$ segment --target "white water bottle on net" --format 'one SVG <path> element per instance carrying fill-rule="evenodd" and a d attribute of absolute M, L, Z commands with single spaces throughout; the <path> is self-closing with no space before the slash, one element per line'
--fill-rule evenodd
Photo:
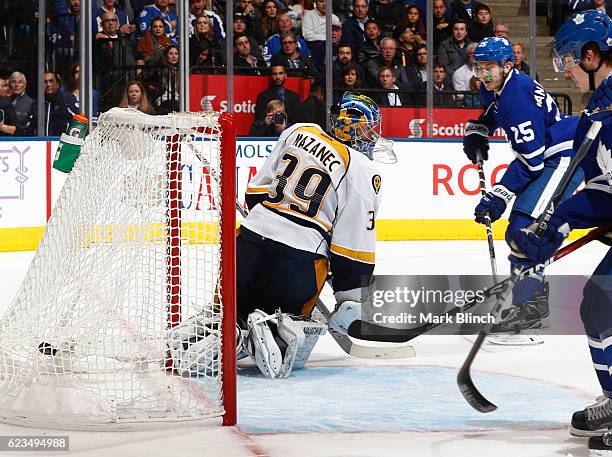
<path fill-rule="evenodd" d="M 27 425 L 81 429 L 143 427 L 163 421 L 187 421 L 222 416 L 224 424 L 235 424 L 235 132 L 232 119 L 228 114 L 177 113 L 164 116 L 150 116 L 137 111 L 115 108 L 101 116 L 97 127 L 87 138 L 77 161 L 62 190 L 36 254 L 17 296 L 0 320 L 0 420 Z"/>

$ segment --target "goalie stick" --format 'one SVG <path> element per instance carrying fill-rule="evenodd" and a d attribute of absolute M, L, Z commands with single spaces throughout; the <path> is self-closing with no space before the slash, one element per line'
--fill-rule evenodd
<path fill-rule="evenodd" d="M 380 326 L 366 321 L 355 321 L 348 330 L 350 335 L 362 333 L 359 338 L 366 340 L 382 341 L 400 343 L 409 341 L 438 327 L 444 326 L 450 320 L 445 317 L 450 317 L 460 312 L 465 312 L 479 304 L 474 298 L 461 307 L 457 307 L 445 313 L 438 323 L 431 323 L 405 330 Z M 592 230 L 582 237 L 562 248 L 552 257 L 545 262 L 522 270 L 519 280 L 529 275 L 538 270 L 551 264 L 582 247 L 592 241 L 598 239 L 607 233 L 612 231 L 612 223 Z M 509 277 L 487 289 L 482 292 L 482 297 L 487 298 L 499 293 L 504 285 L 511 280 Z"/>
<path fill-rule="evenodd" d="M 398 359 L 415 357 L 416 353 L 413 347 L 409 345 L 398 345 L 386 347 L 377 347 L 360 344 L 354 341 L 347 335 L 343 335 L 328 327 L 329 333 L 343 351 L 349 355 L 359 358 L 378 359 Z M 194 154 L 208 169 L 214 179 L 218 180 L 217 174 L 207 161 L 189 141 L 188 145 Z M 331 317 L 331 313 L 320 299 L 317 298 L 316 307 L 327 320 Z M 236 199 L 236 209 L 243 217 L 247 217 L 248 213 L 246 209 Z"/>
<path fill-rule="evenodd" d="M 494 324 L 489 322 L 480 332 L 469 353 L 461 367 L 457 376 L 457 384 L 465 400 L 476 410 L 483 413 L 491 412 L 497 409 L 497 406 L 485 398 L 475 385 L 471 376 L 471 366 L 484 341 Z M 554 212 L 556 206 L 566 189 L 579 164 L 586 155 L 591 145 L 601 129 L 602 123 L 598 121 L 594 121 L 575 155 L 571 160 L 565 173 L 556 188 L 542 215 L 538 218 L 535 234 L 539 237 L 543 235 L 548 227 L 548 223 Z M 511 289 L 516 283 L 523 272 L 524 267 L 517 267 L 507 281 L 498 285 L 497 299 L 491 313 L 496 322 L 504 303 Z"/>

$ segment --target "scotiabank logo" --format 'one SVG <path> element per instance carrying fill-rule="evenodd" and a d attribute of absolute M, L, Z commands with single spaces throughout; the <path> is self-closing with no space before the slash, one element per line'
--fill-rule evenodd
<path fill-rule="evenodd" d="M 409 129 L 410 133 L 409 138 L 422 138 L 423 136 L 423 124 L 425 120 L 425 119 L 418 118 L 416 119 L 412 119 L 409 123 Z"/>
<path fill-rule="evenodd" d="M 220 100 L 214 101 L 217 97 L 213 95 L 206 95 L 201 98 L 201 107 L 204 112 L 221 111 L 227 111 L 228 105 L 227 100 Z M 250 99 L 237 103 L 235 102 L 233 112 L 236 113 L 249 113 L 251 114 L 255 112 L 255 103 Z"/>

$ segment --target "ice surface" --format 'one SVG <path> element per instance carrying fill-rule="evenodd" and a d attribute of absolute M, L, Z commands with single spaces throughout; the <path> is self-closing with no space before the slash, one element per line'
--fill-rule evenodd
<path fill-rule="evenodd" d="M 567 427 L 573 411 L 586 405 L 599 394 L 585 339 L 579 336 L 546 336 L 544 345 L 527 347 L 484 347 L 474 365 L 474 382 L 500 409 L 489 415 L 478 414 L 465 404 L 454 383 L 457 368 L 465 358 L 474 337 L 442 336 L 424 336 L 414 340 L 417 357 L 399 361 L 363 360 L 347 357 L 327 334 L 319 342 L 306 368 L 289 379 L 272 381 L 256 376 L 251 368 L 243 368 L 239 381 L 239 427 L 221 428 L 217 421 L 197 426 L 166 427 L 155 432 L 92 433 L 70 432 L 71 456 L 193 456 L 348 457 L 427 456 L 444 457 L 492 455 L 499 456 L 587 456 L 586 441 L 568 436 Z M 382 242 L 377 245 L 377 274 L 487 274 L 490 269 L 486 242 L 471 241 Z M 0 306 L 7 305 L 17 290 L 33 253 L 0 253 Z M 602 244 L 593 243 L 551 266 L 548 273 L 567 274 L 589 274 L 607 250 Z M 0 424 L 0 435 L 33 435 L 42 431 Z M 499 273 L 507 272 L 507 248 L 503 242 L 496 242 Z M 327 289 L 323 295 L 324 302 L 331 304 L 331 294 Z M 24 456 L 23 451 L 2 454 Z"/>

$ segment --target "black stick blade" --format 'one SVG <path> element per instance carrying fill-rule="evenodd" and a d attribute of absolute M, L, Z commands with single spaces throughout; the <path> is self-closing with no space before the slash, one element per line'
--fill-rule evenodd
<path fill-rule="evenodd" d="M 457 383 L 461 393 L 467 402 L 476 410 L 482 413 L 486 413 L 491 412 L 497 409 L 497 406 L 492 403 L 483 396 L 472 381 L 470 372 L 471 366 L 480 348 L 484 342 L 487 335 L 488 331 L 481 331 L 465 361 L 461 367 L 457 376 Z"/>
<path fill-rule="evenodd" d="M 457 384 L 465 400 L 476 410 L 482 413 L 488 413 L 496 410 L 497 406 L 492 403 L 483 396 L 478 390 L 474 384 L 470 376 L 469 371 L 460 370 L 460 371 L 457 377 Z"/>

